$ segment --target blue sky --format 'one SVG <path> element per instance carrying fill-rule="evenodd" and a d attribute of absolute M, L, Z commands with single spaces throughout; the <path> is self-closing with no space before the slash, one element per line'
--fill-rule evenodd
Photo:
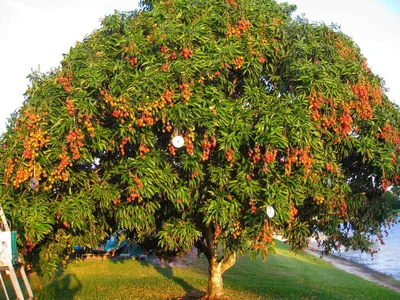
<path fill-rule="evenodd" d="M 399 15 L 400 18 L 400 1 L 398 0 L 380 0 L 379 2 L 383 4 L 386 8 L 395 13 Z"/>
<path fill-rule="evenodd" d="M 63 54 L 68 52 L 69 48 L 82 39 L 100 25 L 100 19 L 116 10 L 126 11 L 136 9 L 138 0 L 24 0 L 0 0 L 0 105 L 0 133 L 5 132 L 5 122 L 12 112 L 19 108 L 24 100 L 22 96 L 28 84 L 27 75 L 40 66 L 40 70 L 44 72 L 58 66 Z M 378 74 L 385 79 L 390 92 L 388 96 L 393 101 L 400 104 L 400 86 L 398 79 L 400 44 L 400 0 L 290 0 L 282 1 L 278 2 L 287 2 L 296 4 L 300 13 L 305 13 L 306 17 L 312 21 L 322 21 L 328 24 L 333 23 L 340 24 L 343 31 L 354 39 L 367 59 L 373 72 Z"/>

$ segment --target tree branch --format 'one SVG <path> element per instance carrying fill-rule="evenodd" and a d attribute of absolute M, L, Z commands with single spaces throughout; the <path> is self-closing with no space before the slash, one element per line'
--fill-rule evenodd
<path fill-rule="evenodd" d="M 222 274 L 231 267 L 235 264 L 236 260 L 236 252 L 233 252 L 224 259 L 221 263 L 221 272 Z"/>

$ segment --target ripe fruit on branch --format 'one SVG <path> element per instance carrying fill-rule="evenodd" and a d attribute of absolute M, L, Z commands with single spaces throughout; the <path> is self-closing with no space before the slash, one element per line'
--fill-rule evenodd
<path fill-rule="evenodd" d="M 212 149 L 215 148 L 216 144 L 216 140 L 215 137 L 211 137 L 211 141 L 207 136 L 208 135 L 204 135 L 204 137 L 202 141 L 201 140 L 201 145 L 203 149 L 202 160 L 204 161 L 208 160 Z"/>
<path fill-rule="evenodd" d="M 193 51 L 188 48 L 183 48 L 183 50 L 181 52 L 182 55 L 184 56 L 185 60 L 188 60 L 193 53 Z"/>
<path fill-rule="evenodd" d="M 192 142 L 192 140 L 190 134 L 184 138 L 185 143 L 186 153 L 190 155 L 193 155 L 194 151 L 194 146 Z"/>
<path fill-rule="evenodd" d="M 66 139 L 68 144 L 73 155 L 72 157 L 75 161 L 76 160 L 80 158 L 80 149 L 83 145 L 83 141 L 85 136 L 81 129 L 80 128 L 70 129 Z"/>
<path fill-rule="evenodd" d="M 187 102 L 189 101 L 192 94 L 189 89 L 189 85 L 184 83 L 182 83 L 179 87 L 181 95 L 181 99 L 183 102 Z"/>
<path fill-rule="evenodd" d="M 62 76 L 58 78 L 58 81 L 63 87 L 66 92 L 70 92 L 72 89 L 71 83 L 72 81 L 72 77 L 62 77 Z"/>
<path fill-rule="evenodd" d="M 151 151 L 149 150 L 151 149 L 147 148 L 143 143 L 141 145 L 140 143 L 139 150 L 139 154 L 142 158 L 143 159 L 144 159 L 146 154 Z"/>
<path fill-rule="evenodd" d="M 125 154 L 125 145 L 131 140 L 130 137 L 127 137 L 123 138 L 123 139 L 120 145 L 119 146 L 121 154 L 122 155 L 124 156 Z"/>
<path fill-rule="evenodd" d="M 70 116 L 74 116 L 76 111 L 75 112 L 75 108 L 74 104 L 75 106 L 74 100 L 72 100 L 68 98 L 66 100 L 66 104 L 68 113 Z"/>
<path fill-rule="evenodd" d="M 233 165 L 235 161 L 234 154 L 234 150 L 230 149 L 226 151 L 225 156 L 226 160 L 229 162 L 230 166 L 234 166 Z"/>
<path fill-rule="evenodd" d="M 250 27 L 251 27 L 251 23 L 247 20 L 246 19 L 242 19 L 238 21 L 236 25 L 229 24 L 228 30 L 226 35 L 228 36 L 226 37 L 231 37 L 233 36 L 238 38 L 242 36 L 243 33 L 247 32 Z"/>

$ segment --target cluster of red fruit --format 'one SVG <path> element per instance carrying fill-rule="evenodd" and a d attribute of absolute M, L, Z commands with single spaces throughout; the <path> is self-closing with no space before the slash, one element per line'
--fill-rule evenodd
<path fill-rule="evenodd" d="M 339 117 L 339 121 L 340 125 L 339 130 L 338 130 L 342 137 L 346 137 L 346 139 L 348 135 L 352 130 L 352 126 L 353 120 L 350 114 L 350 106 L 348 103 L 342 102 L 341 103 L 341 104 L 343 112 L 341 116 Z"/>
<path fill-rule="evenodd" d="M 236 0 L 226 0 L 226 2 L 235 7 L 239 6 L 238 5 L 235 1 Z"/>
<path fill-rule="evenodd" d="M 126 200 L 127 200 L 128 203 L 135 201 L 137 198 L 139 203 L 141 200 L 140 201 L 140 196 L 135 187 L 131 187 L 129 190 L 129 195 Z"/>
<path fill-rule="evenodd" d="M 75 111 L 75 105 L 74 100 L 72 100 L 68 98 L 66 100 L 66 105 L 68 113 L 70 116 L 74 116 L 76 112 Z"/>
<path fill-rule="evenodd" d="M 316 125 L 318 129 L 324 128 L 323 133 L 326 133 L 326 130 L 331 129 L 340 136 L 338 137 L 337 142 L 343 137 L 347 138 L 349 133 L 353 130 L 352 126 L 353 120 L 351 116 L 351 109 L 354 108 L 354 104 L 352 104 L 342 101 L 339 103 L 334 99 L 324 99 L 321 93 L 316 94 L 314 91 L 310 96 L 309 102 L 312 110 L 312 117 L 313 121 L 319 121 L 319 124 Z M 325 106 L 322 109 L 322 104 Z"/>
<path fill-rule="evenodd" d="M 125 52 L 132 52 L 133 50 L 133 45 L 132 44 L 128 44 L 130 45 L 128 46 L 123 45 L 122 48 Z"/>
<path fill-rule="evenodd" d="M 321 106 L 324 102 L 324 99 L 321 93 L 318 93 L 318 96 L 314 91 L 310 96 L 309 100 L 309 104 L 312 110 L 312 119 L 313 121 L 317 121 L 321 119 L 320 110 Z"/>
<path fill-rule="evenodd" d="M 343 202 L 342 203 L 340 207 L 339 214 L 338 212 L 339 216 L 344 217 L 347 215 L 347 203 Z"/>
<path fill-rule="evenodd" d="M 35 158 L 39 149 L 45 146 L 45 144 L 49 141 L 50 137 L 46 135 L 46 131 L 41 131 L 43 130 L 39 129 L 35 132 L 31 132 L 26 136 L 25 136 L 23 144 L 24 150 L 23 155 L 25 159 L 27 159 L 31 160 Z"/>
<path fill-rule="evenodd" d="M 303 149 L 296 149 L 290 148 L 288 151 L 287 156 L 285 160 L 285 173 L 288 177 L 289 176 L 291 175 L 292 167 L 293 164 L 299 164 L 303 165 L 304 169 L 304 178 L 308 177 L 309 174 L 313 165 L 314 160 L 313 155 L 309 153 L 310 147 L 311 146 L 307 146 Z"/>
<path fill-rule="evenodd" d="M 150 149 L 148 148 L 142 143 L 141 145 L 140 143 L 139 150 L 139 155 L 140 155 L 142 159 L 144 159 L 147 153 L 150 152 Z"/>
<path fill-rule="evenodd" d="M 23 249 L 20 251 L 22 255 L 26 256 L 29 253 L 27 252 L 32 252 L 33 248 L 37 245 L 33 243 L 32 244 L 32 239 L 29 237 L 28 237 L 25 243 L 25 249 Z"/>
<path fill-rule="evenodd" d="M 145 124 L 151 126 L 155 124 L 158 120 L 158 117 L 154 113 L 164 108 L 168 103 L 171 107 L 173 104 L 174 91 L 167 89 L 163 93 L 160 98 L 154 101 L 143 107 L 138 107 L 138 111 L 142 113 L 137 121 L 137 127 L 143 127 Z M 169 122 L 165 129 L 169 132 L 173 129 Z M 162 113 L 162 121 L 164 125 L 166 124 L 165 117 Z M 162 131 L 165 132 L 165 130 Z"/>
<path fill-rule="evenodd" d="M 18 132 L 18 141 L 23 140 L 23 158 L 28 161 L 28 163 L 24 162 L 19 164 L 13 183 L 14 187 L 18 187 L 22 183 L 30 178 L 35 177 L 39 180 L 41 175 L 45 173 L 38 162 L 35 162 L 35 159 L 38 155 L 39 150 L 46 145 L 50 138 L 47 134 L 47 132 L 38 127 L 42 118 L 39 113 L 32 113 L 28 110 L 26 110 L 21 113 L 20 119 L 16 121 L 16 126 L 15 131 Z M 15 168 L 15 163 L 19 162 L 15 158 L 14 161 L 10 160 L 10 164 L 8 164 L 5 173 L 4 184 L 7 186 L 10 179 Z M 25 131 L 20 130 L 24 127 Z M 33 190 L 37 192 L 37 189 Z"/>
<path fill-rule="evenodd" d="M 263 54 L 261 53 L 259 53 L 257 57 L 258 57 L 259 62 L 262 63 L 262 64 L 266 62 L 266 60 Z"/>
<path fill-rule="evenodd" d="M 61 84 L 66 92 L 70 92 L 72 89 L 71 83 L 72 81 L 72 77 L 59 77 L 58 80 L 59 84 Z"/>
<path fill-rule="evenodd" d="M 29 179 L 31 176 L 33 168 L 29 167 L 30 168 L 25 168 L 21 166 L 17 169 L 15 178 L 13 182 L 13 186 L 16 188 L 22 183 Z"/>
<path fill-rule="evenodd" d="M 400 181 L 400 177 L 396 174 L 394 174 L 393 178 L 393 182 L 397 185 L 399 185 Z"/>
<path fill-rule="evenodd" d="M 262 232 L 258 232 L 256 238 L 253 238 L 253 242 L 252 246 L 254 250 L 264 251 L 264 253 L 268 253 L 268 249 L 265 245 L 274 245 L 273 236 L 274 229 L 268 224 L 268 220 L 264 218 L 264 223 Z"/>
<path fill-rule="evenodd" d="M 116 199 L 111 202 L 115 205 L 122 203 L 121 202 L 121 200 L 120 199 Z"/>
<path fill-rule="evenodd" d="M 240 57 L 235 58 L 231 61 L 231 65 L 233 65 L 233 68 L 236 70 L 240 69 L 242 66 L 244 62 L 244 58 L 242 56 L 238 56 Z"/>
<path fill-rule="evenodd" d="M 190 155 L 193 155 L 194 151 L 194 146 L 191 139 L 189 138 L 191 137 L 186 137 L 184 138 L 185 144 L 186 153 Z"/>
<path fill-rule="evenodd" d="M 345 217 L 347 214 L 347 204 L 343 195 L 335 197 L 329 202 L 329 208 L 331 212 L 336 213 L 341 217 Z"/>
<path fill-rule="evenodd" d="M 252 214 L 256 214 L 257 210 L 257 206 L 256 208 L 255 204 L 253 200 L 250 200 L 249 203 L 248 203 L 251 208 L 251 212 Z M 247 177 L 246 179 L 248 180 Z"/>
<path fill-rule="evenodd" d="M 80 158 L 80 149 L 83 145 L 83 140 L 85 136 L 81 129 L 77 128 L 78 129 L 73 129 L 69 130 L 69 132 L 66 138 L 67 143 L 69 144 L 73 159 L 76 160 Z"/>
<path fill-rule="evenodd" d="M 20 165 L 16 173 L 16 177 L 13 183 L 14 187 L 16 187 L 16 188 L 22 183 L 29 179 L 32 179 L 32 177 L 36 177 L 37 180 L 36 185 L 41 180 L 41 176 L 46 177 L 46 173 L 45 172 L 41 167 L 41 165 L 37 162 L 35 163 L 32 161 L 26 166 L 23 164 Z M 37 185 L 33 190 L 34 192 L 38 192 Z"/>
<path fill-rule="evenodd" d="M 316 194 L 313 198 L 313 201 L 316 202 L 317 205 L 321 205 L 323 204 L 325 199 L 324 198 L 322 195 L 317 194 L 317 196 Z"/>
<path fill-rule="evenodd" d="M 5 171 L 4 182 L 5 186 L 7 187 L 14 170 L 14 163 L 16 163 L 18 161 L 15 157 L 14 161 L 12 158 L 7 158 L 7 162 Z"/>
<path fill-rule="evenodd" d="M 164 107 L 167 103 L 170 104 L 174 103 L 173 102 L 174 92 L 171 90 L 168 89 L 164 91 L 160 99 L 161 108 L 159 104 L 159 107 L 160 109 Z"/>
<path fill-rule="evenodd" d="M 342 130 L 347 132 L 343 135 L 347 135 L 348 131 L 345 131 L 349 128 L 345 125 L 345 129 L 341 129 L 341 124 L 338 124 L 338 120 L 341 120 L 337 113 L 338 104 L 336 103 L 335 99 L 324 99 L 321 93 L 318 93 L 318 97 L 315 92 L 310 96 L 309 102 L 312 109 L 312 121 L 319 121 L 319 124 L 316 125 L 318 129 L 324 128 L 323 133 L 326 133 L 327 129 L 331 129 L 336 133 L 340 133 Z M 348 106 L 343 105 L 345 113 L 342 117 L 348 118 L 349 114 Z M 322 104 L 325 106 L 322 108 Z M 343 118 L 342 122 L 345 120 Z M 351 118 L 350 123 L 351 125 Z"/>
<path fill-rule="evenodd" d="M 339 56 L 344 60 L 349 60 L 353 61 L 356 60 L 356 53 L 353 47 L 344 43 L 340 36 L 339 36 L 335 33 L 333 31 L 329 30 L 328 32 L 328 36 L 330 39 L 334 44 L 337 49 Z"/>
<path fill-rule="evenodd" d="M 228 30 L 227 32 L 227 36 L 230 37 L 234 36 L 239 38 L 240 37 L 241 37 L 243 33 L 247 32 L 251 24 L 248 20 L 242 19 L 238 21 L 236 25 L 229 24 Z"/>
<path fill-rule="evenodd" d="M 170 122 L 169 121 L 165 121 L 165 118 L 163 121 L 164 126 L 162 130 L 162 132 L 170 132 L 174 129 L 173 128 Z"/>
<path fill-rule="evenodd" d="M 179 87 L 181 96 L 181 100 L 184 102 L 188 102 L 189 101 L 192 94 L 190 91 L 189 86 L 188 84 L 182 83 Z"/>
<path fill-rule="evenodd" d="M 137 175 L 136 174 L 134 175 L 133 176 L 134 181 L 137 186 L 138 189 L 142 189 L 143 188 L 143 184 Z"/>
<path fill-rule="evenodd" d="M 277 149 L 272 150 L 274 151 L 266 150 L 262 158 L 265 163 L 268 164 L 273 162 L 277 159 L 276 158 L 278 151 Z"/>
<path fill-rule="evenodd" d="M 93 124 L 91 120 L 93 116 L 92 114 L 89 114 L 84 116 L 85 118 L 84 125 L 85 125 L 90 137 L 93 138 L 95 137 L 95 130 Z M 78 116 L 78 123 L 82 123 L 82 117 L 83 117 L 80 113 Z"/>
<path fill-rule="evenodd" d="M 171 143 L 171 141 L 168 145 L 168 149 L 170 154 L 173 156 L 177 155 L 176 154 L 176 149 Z"/>
<path fill-rule="evenodd" d="M 376 137 L 379 138 L 383 139 L 386 143 L 388 143 L 396 145 L 400 145 L 400 140 L 397 128 L 392 127 L 390 124 L 386 124 L 379 133 L 376 134 Z"/>
<path fill-rule="evenodd" d="M 261 159 L 261 153 L 260 146 L 256 146 L 254 150 L 250 149 L 248 151 L 248 155 L 251 160 L 253 165 L 256 165 Z"/>
<path fill-rule="evenodd" d="M 379 106 L 383 105 L 382 104 L 382 93 L 379 87 L 372 88 L 370 84 L 365 82 L 360 82 L 357 84 L 352 86 L 352 90 L 358 99 L 354 102 L 353 107 L 360 116 L 362 118 L 365 120 L 371 120 L 373 117 L 373 111 L 372 104 Z"/>
<path fill-rule="evenodd" d="M 153 116 L 152 110 L 153 110 L 151 106 L 149 106 L 143 111 L 137 121 L 137 126 L 139 127 L 143 127 L 145 124 L 150 126 L 154 125 L 157 120 L 158 120 L 157 118 Z M 138 110 L 140 111 L 142 108 L 139 107 Z"/>
<path fill-rule="evenodd" d="M 182 49 L 181 54 L 184 56 L 185 60 L 188 60 L 193 53 L 194 52 L 190 49 L 185 47 L 185 48 Z"/>
<path fill-rule="evenodd" d="M 233 224 L 234 227 L 233 238 L 236 239 L 242 234 L 243 230 L 239 221 L 235 222 Z"/>
<path fill-rule="evenodd" d="M 214 237 L 214 241 L 215 243 L 221 234 L 222 232 L 221 226 L 220 228 L 220 225 L 217 224 L 216 226 L 215 224 Z"/>
<path fill-rule="evenodd" d="M 291 205 L 290 204 L 289 218 L 290 216 L 289 223 L 290 223 L 295 220 L 296 217 L 298 213 L 298 211 L 295 206 Z"/>
<path fill-rule="evenodd" d="M 225 156 L 225 157 L 228 162 L 230 166 L 234 166 L 233 165 L 235 161 L 234 154 L 234 150 L 232 149 L 230 149 L 226 151 Z"/>
<path fill-rule="evenodd" d="M 137 199 L 139 203 L 141 202 L 141 198 L 139 193 L 137 190 L 137 189 L 141 189 L 143 188 L 143 184 L 135 173 L 135 175 L 133 175 L 130 173 L 129 172 L 129 177 L 133 177 L 136 187 L 134 186 L 130 187 L 129 191 L 129 195 L 127 198 L 127 202 L 129 203 L 136 200 Z"/>
<path fill-rule="evenodd" d="M 131 117 L 129 118 L 134 119 L 134 117 L 132 109 L 127 103 L 126 99 L 124 97 L 114 98 L 104 90 L 103 89 L 100 93 L 104 98 L 105 102 L 109 104 L 114 109 L 112 113 L 112 116 L 119 119 L 122 124 L 126 121 L 123 118 Z"/>
<path fill-rule="evenodd" d="M 168 49 L 166 45 L 163 45 L 160 50 L 160 51 L 165 54 L 164 55 L 165 59 L 167 59 L 176 60 L 177 56 L 176 53 Z"/>
<path fill-rule="evenodd" d="M 194 147 L 193 143 L 194 139 L 194 133 L 195 132 L 191 131 L 184 137 L 186 153 L 190 155 L 193 155 L 194 151 Z"/>
<path fill-rule="evenodd" d="M 62 148 L 62 152 L 59 156 L 60 160 L 60 162 L 57 168 L 58 169 L 53 170 L 49 179 L 49 184 L 51 185 L 54 181 L 55 180 L 59 180 L 68 181 L 69 175 L 69 171 L 65 169 L 69 166 L 72 166 L 72 163 L 70 162 L 70 158 L 67 153 L 67 149 L 65 145 Z M 51 186 L 47 187 L 51 189 Z"/>
<path fill-rule="evenodd" d="M 328 162 L 327 161 L 325 168 L 328 172 L 330 172 L 335 173 L 339 175 L 340 173 L 340 172 L 332 163 Z"/>
<path fill-rule="evenodd" d="M 130 56 L 126 57 L 126 58 L 129 62 L 131 66 L 135 66 L 138 62 L 138 61 L 137 57 L 128 57 Z"/>
<path fill-rule="evenodd" d="M 386 190 L 390 187 L 391 183 L 390 181 L 384 178 L 382 178 L 381 181 L 381 187 L 384 192 L 386 192 Z"/>
<path fill-rule="evenodd" d="M 215 137 L 211 137 L 211 142 L 209 139 L 207 135 L 204 135 L 202 142 L 201 140 L 201 145 L 203 149 L 202 158 L 203 162 L 204 161 L 208 160 L 211 152 L 212 148 L 216 147 L 216 141 Z"/>
<path fill-rule="evenodd" d="M 129 137 L 124 137 L 119 146 L 121 154 L 122 155 L 124 156 L 125 154 L 125 145 L 132 139 Z"/>

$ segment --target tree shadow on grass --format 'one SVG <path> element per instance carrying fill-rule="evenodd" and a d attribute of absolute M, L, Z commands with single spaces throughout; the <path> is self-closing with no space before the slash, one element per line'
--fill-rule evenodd
<path fill-rule="evenodd" d="M 82 285 L 76 275 L 72 274 L 66 274 L 59 276 L 55 279 L 49 283 L 44 286 L 41 290 L 39 295 L 34 299 L 40 299 L 44 300 L 51 299 L 66 300 L 75 299 L 78 292 L 82 289 Z"/>
<path fill-rule="evenodd" d="M 162 260 L 158 262 L 158 259 L 152 259 L 152 258 L 144 260 L 141 259 L 141 254 L 148 254 L 148 253 L 137 247 L 130 245 L 123 249 L 122 249 L 121 253 L 131 255 L 130 259 L 135 258 L 139 261 L 141 265 L 148 267 L 152 267 L 160 274 L 183 288 L 185 292 L 185 295 L 179 297 L 173 298 L 167 298 L 170 300 L 187 300 L 198 299 L 202 297 L 205 293 L 199 290 L 181 278 L 174 276 L 174 271 L 170 264 Z M 125 259 L 121 259 L 121 256 L 117 256 L 109 261 L 116 263 L 124 263 Z M 149 256 L 153 257 L 153 254 Z"/>
<path fill-rule="evenodd" d="M 153 266 L 156 271 L 166 278 L 170 279 L 172 281 L 182 287 L 185 291 L 185 295 L 180 297 L 173 298 L 169 298 L 169 300 L 187 300 L 198 299 L 204 296 L 204 292 L 201 291 L 196 288 L 181 278 L 174 276 L 174 272 L 172 267 L 166 263 L 161 263 L 160 265 L 154 266 Z"/>

